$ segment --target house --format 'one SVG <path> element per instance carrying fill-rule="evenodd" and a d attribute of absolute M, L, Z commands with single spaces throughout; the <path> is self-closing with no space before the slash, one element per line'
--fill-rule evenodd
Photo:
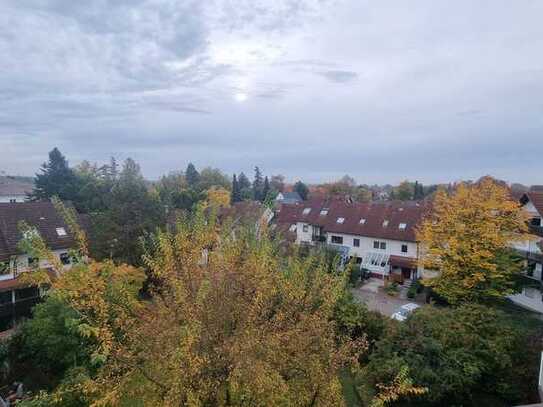
<path fill-rule="evenodd" d="M 524 261 L 524 279 L 521 293 L 508 297 L 518 305 L 536 312 L 543 313 L 543 294 L 542 296 L 543 281 L 543 191 L 537 190 L 532 190 L 523 194 L 520 200 L 523 209 L 529 217 L 530 239 L 523 242 L 517 242 L 512 245 Z"/>
<path fill-rule="evenodd" d="M 417 263 L 419 256 L 419 245 L 416 238 L 415 230 L 425 214 L 426 208 L 422 203 L 411 201 L 378 201 L 361 203 L 338 199 L 318 199 L 292 205 L 282 205 L 276 216 L 277 226 L 295 236 L 295 242 L 299 244 L 312 245 L 324 244 L 337 249 L 351 258 L 365 270 L 375 277 L 394 280 L 402 283 L 406 280 L 415 280 L 423 273 Z"/>
<path fill-rule="evenodd" d="M 21 318 L 29 316 L 31 308 L 39 301 L 41 293 L 38 287 L 28 286 L 21 282 L 19 278 L 21 274 L 39 268 L 46 269 L 50 266 L 46 260 L 33 258 L 27 253 L 21 252 L 18 246 L 23 236 L 18 225 L 23 221 L 33 228 L 44 240 L 47 245 L 59 259 L 65 269 L 69 269 L 72 262 L 69 251 L 77 246 L 64 221 L 51 202 L 28 202 L 26 203 L 0 203 L 0 332 L 9 329 Z"/>
<path fill-rule="evenodd" d="M 294 204 L 302 202 L 303 200 L 299 194 L 298 192 L 294 191 L 292 192 L 279 192 L 274 200 L 278 203 L 285 204 Z"/>
<path fill-rule="evenodd" d="M 21 182 L 4 177 L 0 179 L 0 203 L 7 203 L 24 202 L 29 194 L 32 190 L 32 185 L 30 184 Z"/>

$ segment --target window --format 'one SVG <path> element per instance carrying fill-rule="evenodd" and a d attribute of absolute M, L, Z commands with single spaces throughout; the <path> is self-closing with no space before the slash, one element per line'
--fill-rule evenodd
<path fill-rule="evenodd" d="M 331 242 L 335 244 L 343 244 L 343 237 L 341 236 L 336 236 L 332 235 L 331 238 Z"/>
<path fill-rule="evenodd" d="M 16 199 L 10 199 L 10 201 L 8 202 L 12 203 L 16 203 L 17 202 Z"/>
<path fill-rule="evenodd" d="M 64 227 L 58 227 L 60 228 L 56 228 L 56 232 L 59 237 L 63 237 L 68 235 L 67 234 L 66 231 Z"/>
<path fill-rule="evenodd" d="M 384 220 L 382 225 L 383 227 L 387 227 L 389 223 L 389 221 L 388 220 Z"/>
<path fill-rule="evenodd" d="M 379 249 L 379 241 L 374 241 L 373 245 L 374 249 Z"/>
<path fill-rule="evenodd" d="M 296 230 L 296 224 L 292 224 L 289 229 L 290 232 L 295 232 Z"/>
<path fill-rule="evenodd" d="M 5 291 L 0 293 L 0 305 L 3 305 L 12 303 L 12 291 Z"/>
<path fill-rule="evenodd" d="M 353 246 L 356 247 L 360 247 L 360 239 L 356 238 L 354 238 L 353 241 Z"/>
<path fill-rule="evenodd" d="M 541 218 L 537 217 L 533 217 L 535 218 L 532 218 L 530 223 L 531 223 L 532 226 L 542 226 L 542 225 L 541 221 L 542 222 Z"/>
<path fill-rule="evenodd" d="M 0 262 L 0 275 L 7 274 L 11 273 L 10 272 L 10 262 L 8 261 L 3 261 L 5 262 Z"/>
<path fill-rule="evenodd" d="M 524 293 L 526 297 L 534 299 L 538 293 L 539 290 L 535 288 L 531 287 L 525 287 L 524 289 Z"/>
<path fill-rule="evenodd" d="M 308 232 L 308 230 L 309 228 L 307 224 L 304 224 L 303 227 L 303 232 Z"/>
<path fill-rule="evenodd" d="M 380 242 L 380 249 L 385 250 L 386 250 L 386 242 Z"/>
<path fill-rule="evenodd" d="M 359 224 L 365 224 L 366 223 L 366 219 L 365 218 L 361 218 L 359 222 Z"/>
<path fill-rule="evenodd" d="M 25 288 L 19 289 L 15 291 L 15 301 L 23 300 L 26 299 L 31 298 L 35 298 L 39 296 L 39 291 L 37 287 L 29 287 Z"/>
<path fill-rule="evenodd" d="M 402 244 L 401 249 L 402 253 L 407 253 L 408 251 L 408 245 L 406 244 Z"/>
<path fill-rule="evenodd" d="M 71 261 L 70 257 L 68 253 L 61 253 L 59 257 L 62 264 L 64 265 L 68 265 L 72 262 Z"/>
<path fill-rule="evenodd" d="M 399 225 L 399 229 L 401 230 L 405 230 L 407 226 L 407 224 L 405 223 L 400 223 Z"/>
<path fill-rule="evenodd" d="M 343 224 L 345 220 L 346 219 L 342 217 L 338 217 L 336 221 L 338 224 Z"/>
<path fill-rule="evenodd" d="M 304 208 L 303 213 L 302 211 L 303 215 L 307 215 L 311 212 L 311 208 Z"/>
<path fill-rule="evenodd" d="M 323 208 L 320 212 L 321 217 L 322 216 L 326 216 L 328 214 L 328 210 L 326 207 L 324 210 Z"/>

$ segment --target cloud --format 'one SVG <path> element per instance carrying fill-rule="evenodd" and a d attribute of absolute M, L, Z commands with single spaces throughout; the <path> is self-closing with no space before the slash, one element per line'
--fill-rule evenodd
<path fill-rule="evenodd" d="M 330 81 L 338 83 L 344 83 L 351 82 L 357 79 L 358 75 L 356 72 L 336 70 L 325 71 L 319 72 L 317 73 Z"/>
<path fill-rule="evenodd" d="M 113 154 L 123 158 L 133 154 L 149 178 L 185 166 L 188 161 L 221 167 L 228 172 L 249 170 L 258 163 L 268 172 L 283 172 L 289 177 L 315 181 L 349 173 L 364 182 L 394 182 L 411 175 L 423 182 L 471 177 L 489 172 L 514 181 L 540 183 L 542 146 L 539 141 L 543 128 L 543 28 L 538 18 L 543 12 L 543 4 L 536 2 L 516 6 L 501 2 L 471 2 L 467 0 L 446 4 L 425 0 L 416 4 L 346 0 L 106 0 L 84 1 L 62 0 L 5 0 L 0 3 L 0 148 L 4 153 L 0 170 L 32 175 L 53 146 L 59 146 L 75 164 L 81 159 L 106 160 Z M 235 102 L 235 93 L 249 95 L 244 103 Z"/>

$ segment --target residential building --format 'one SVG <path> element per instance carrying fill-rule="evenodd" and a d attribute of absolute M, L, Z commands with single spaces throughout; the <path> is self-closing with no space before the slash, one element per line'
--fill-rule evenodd
<path fill-rule="evenodd" d="M 292 191 L 294 192 L 279 192 L 276 197 L 276 199 L 275 199 L 277 203 L 286 204 L 293 204 L 300 203 L 304 200 L 301 197 L 298 192 Z"/>
<path fill-rule="evenodd" d="M 319 199 L 291 205 L 282 205 L 276 216 L 276 222 L 280 228 L 295 236 L 295 243 L 310 245 L 325 244 L 336 248 L 347 255 L 372 275 L 384 279 L 391 279 L 400 282 L 417 279 L 423 272 L 418 265 L 419 249 L 415 231 L 416 227 L 421 221 L 426 209 L 422 203 L 411 201 L 384 201 L 361 203 L 335 199 L 327 200 Z"/>
<path fill-rule="evenodd" d="M 0 203 L 7 203 L 24 202 L 29 194 L 32 190 L 32 185 L 30 184 L 21 182 L 4 177 L 0 179 Z"/>
<path fill-rule="evenodd" d="M 513 245 L 517 252 L 524 260 L 524 273 L 525 277 L 521 293 L 509 297 L 511 300 L 518 305 L 536 312 L 543 313 L 543 297 L 542 293 L 543 283 L 543 191 L 533 191 L 533 190 L 524 194 L 520 199 L 523 209 L 527 214 L 529 218 L 530 238 L 523 242 L 518 242 Z"/>
<path fill-rule="evenodd" d="M 20 250 L 19 243 L 23 238 L 19 225 L 23 221 L 34 229 L 43 238 L 47 245 L 60 260 L 65 269 L 70 269 L 72 261 L 69 251 L 76 246 L 73 237 L 70 233 L 66 224 L 51 202 L 29 202 L 25 203 L 0 203 L 0 332 L 10 328 L 20 319 L 29 316 L 31 308 L 39 301 L 41 293 L 37 287 L 30 287 L 20 281 L 21 274 L 38 268 L 47 270 L 50 265 L 45 259 L 34 258 Z"/>

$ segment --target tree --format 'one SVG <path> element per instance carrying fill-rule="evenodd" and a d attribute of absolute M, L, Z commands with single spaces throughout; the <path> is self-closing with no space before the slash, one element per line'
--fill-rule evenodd
<path fill-rule="evenodd" d="M 231 195 L 229 191 L 221 187 L 213 187 L 207 190 L 207 199 L 206 201 L 208 206 L 215 207 L 215 208 L 222 207 L 229 207 L 231 199 Z"/>
<path fill-rule="evenodd" d="M 269 180 L 267 176 L 264 179 L 264 183 L 262 191 L 262 199 L 263 201 L 267 199 L 268 199 L 269 195 L 271 191 Z"/>
<path fill-rule="evenodd" d="M 91 230 L 93 246 L 92 251 L 95 257 L 102 259 L 110 257 L 131 264 L 140 264 L 142 252 L 140 238 L 153 231 L 164 223 L 165 208 L 161 208 L 159 201 L 151 195 L 141 174 L 138 164 L 129 158 L 125 161 L 121 172 L 110 193 L 106 210 L 93 215 L 92 230 Z"/>
<path fill-rule="evenodd" d="M 467 406 L 492 405 L 512 405 L 529 403 L 536 385 L 539 355 L 538 349 L 531 344 L 541 338 L 541 323 L 530 318 L 511 315 L 483 305 L 464 305 L 457 308 L 422 307 L 405 321 L 389 328 L 376 344 L 361 375 L 368 386 L 374 389 L 378 383 L 388 383 L 407 365 L 414 385 L 425 387 L 429 390 L 415 399 L 408 398 L 410 406 L 462 405 Z"/>
<path fill-rule="evenodd" d="M 249 200 L 253 198 L 253 192 L 251 186 L 251 184 L 247 176 L 242 172 L 241 172 L 238 177 L 238 182 L 240 191 L 240 195 L 242 200 Z"/>
<path fill-rule="evenodd" d="M 284 190 L 285 177 L 284 176 L 279 174 L 280 175 L 272 175 L 270 181 L 270 186 L 272 190 L 279 192 L 283 192 Z"/>
<path fill-rule="evenodd" d="M 414 196 L 414 184 L 410 183 L 410 182 L 406 180 L 402 182 L 401 182 L 399 186 L 395 188 L 394 195 L 395 199 L 398 199 L 404 201 L 408 200 L 412 200 Z"/>
<path fill-rule="evenodd" d="M 423 282 L 451 304 L 497 298 L 514 293 L 515 280 L 520 271 L 519 263 L 509 247 L 513 242 L 526 239 L 527 220 L 518 202 L 512 200 L 507 189 L 495 183 L 490 179 L 483 179 L 480 183 L 469 185 L 459 184 L 451 196 L 441 189 L 435 196 L 432 213 L 423 222 L 418 232 L 418 238 L 423 248 L 421 265 L 430 270 L 438 270 L 438 276 Z"/>
<path fill-rule="evenodd" d="M 255 172 L 253 184 L 253 199 L 256 201 L 263 201 L 264 197 L 263 196 L 263 179 L 262 174 L 258 166 L 257 165 L 254 169 Z"/>
<path fill-rule="evenodd" d="M 201 170 L 199 177 L 198 189 L 202 191 L 206 191 L 212 187 L 219 187 L 228 190 L 231 188 L 231 182 L 228 176 L 216 168 L 206 167 Z"/>
<path fill-rule="evenodd" d="M 185 177 L 189 187 L 192 188 L 196 188 L 200 180 L 200 175 L 193 164 L 189 163 L 185 172 Z"/>
<path fill-rule="evenodd" d="M 232 182 L 232 186 L 231 203 L 239 202 L 242 200 L 241 197 L 241 192 L 239 184 L 237 180 L 237 178 L 236 174 L 233 174 Z"/>
<path fill-rule="evenodd" d="M 302 182 L 301 181 L 297 181 L 294 185 L 293 190 L 298 193 L 303 200 L 306 200 L 308 196 L 309 192 L 309 190 L 307 186 Z"/>
<path fill-rule="evenodd" d="M 30 196 L 31 200 L 39 200 L 48 199 L 54 196 L 58 196 L 61 200 L 74 200 L 78 188 L 76 184 L 77 180 L 73 172 L 70 168 L 66 159 L 56 147 L 49 153 L 49 158 L 48 162 L 43 164 L 41 168 L 41 173 L 36 174 L 34 181 L 34 188 Z"/>
<path fill-rule="evenodd" d="M 76 388 L 97 405 L 134 405 L 130 401 L 137 400 L 143 405 L 180 406 L 228 405 L 233 406 L 287 405 L 328 406 L 342 404 L 341 386 L 338 380 L 339 370 L 353 365 L 365 343 L 338 334 L 332 321 L 336 304 L 345 287 L 343 277 L 328 272 L 319 258 L 290 258 L 286 261 L 276 245 L 261 233 L 257 239 L 254 230 L 242 230 L 234 234 L 228 226 L 219 232 L 214 217 L 208 218 L 199 210 L 192 219 L 178 222 L 176 233 L 158 232 L 143 259 L 156 284 L 150 287 L 151 302 L 138 298 L 138 287 L 142 282 L 141 270 L 126 266 L 117 266 L 110 262 L 82 264 L 53 282 L 53 295 L 63 299 L 78 313 L 80 330 L 96 343 L 91 348 L 91 359 L 97 363 L 98 371 Z"/>

